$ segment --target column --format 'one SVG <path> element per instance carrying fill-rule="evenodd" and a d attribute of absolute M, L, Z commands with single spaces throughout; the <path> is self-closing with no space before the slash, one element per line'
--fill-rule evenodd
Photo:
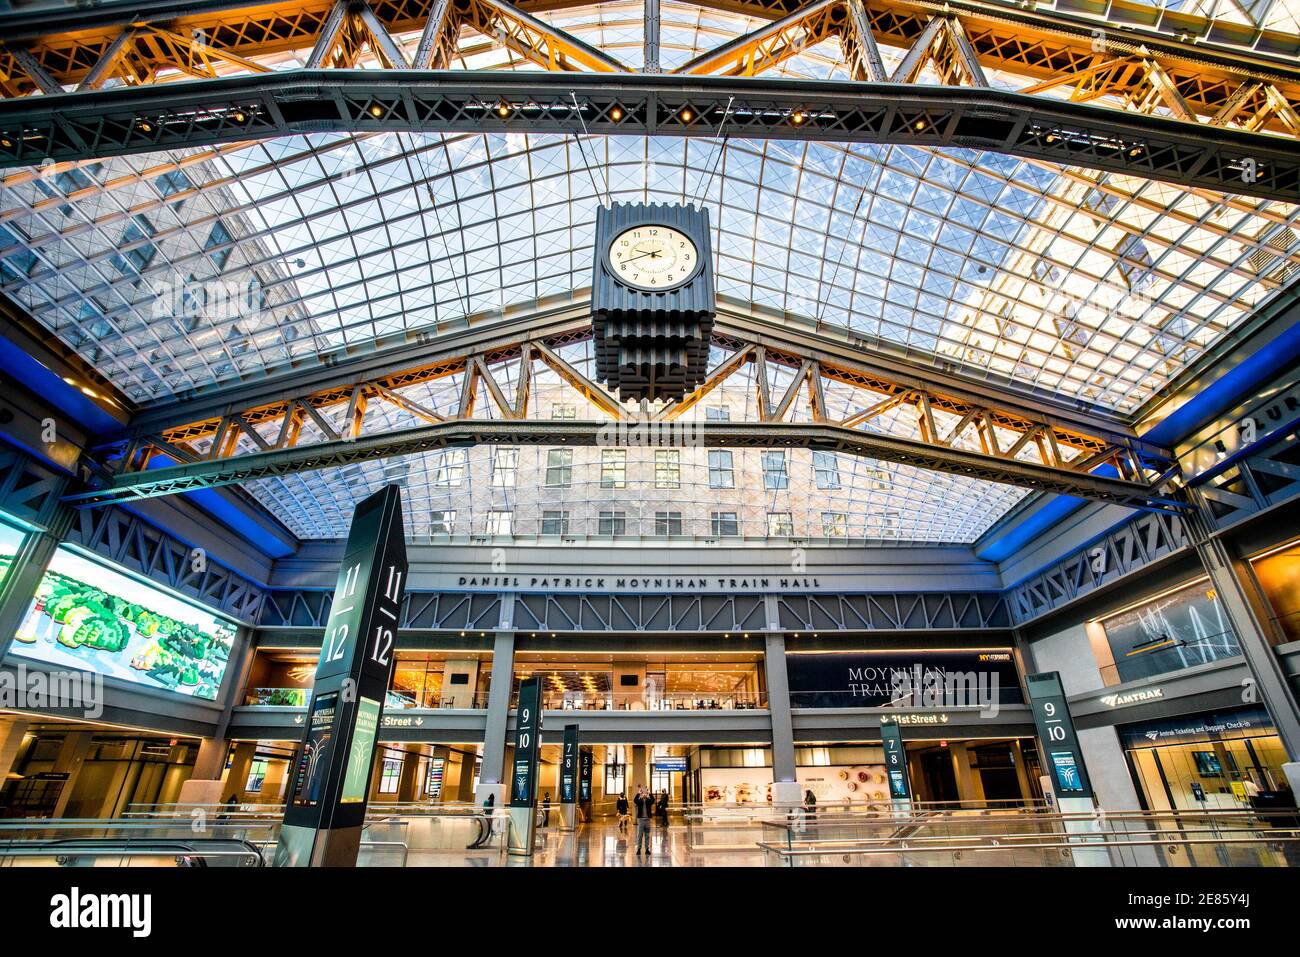
<path fill-rule="evenodd" d="M 801 796 L 796 774 L 795 755 L 784 636 L 780 631 L 770 630 L 765 633 L 764 663 L 767 687 L 768 706 L 771 718 L 773 771 L 773 804 L 798 804 Z"/>
<path fill-rule="evenodd" d="M 502 808 L 505 795 L 502 780 L 506 755 L 506 736 L 513 682 L 513 665 L 515 636 L 513 631 L 497 631 L 494 640 L 492 668 L 481 765 L 480 782 L 475 795 L 476 802 L 482 804 L 490 794 L 495 796 L 495 807 Z"/>
<path fill-rule="evenodd" d="M 475 754 L 471 753 L 460 752 L 458 756 L 459 760 L 459 775 L 454 801 L 462 803 L 469 803 L 474 801 L 476 796 L 474 791 L 473 782 L 475 759 Z M 445 775 L 449 768 L 444 771 Z"/>
<path fill-rule="evenodd" d="M 647 771 L 648 757 L 648 752 L 645 745 L 634 745 L 631 750 L 631 758 L 627 769 L 628 789 L 629 796 L 634 796 L 639 786 L 645 785 L 649 789 L 651 782 Z"/>
<path fill-rule="evenodd" d="M 1021 740 L 1017 739 L 1011 742 L 1010 747 L 1011 755 L 1015 768 L 1018 784 L 1022 799 L 1027 803 L 1034 800 L 1034 793 L 1027 771 Z"/>
<path fill-rule="evenodd" d="M 952 742 L 949 749 L 960 802 L 981 803 L 984 799 L 982 784 L 976 770 L 972 768 L 969 749 L 966 743 Z"/>
<path fill-rule="evenodd" d="M 63 816 L 73 792 L 81 768 L 87 755 L 94 734 L 89 731 L 77 731 L 66 734 L 51 771 L 67 775 L 50 817 L 57 818 Z"/>
<path fill-rule="evenodd" d="M 233 795 L 240 801 L 244 800 L 244 789 L 247 782 L 250 769 L 256 750 L 256 742 L 238 742 L 235 746 L 231 759 L 229 772 L 225 779 L 223 790 L 226 792 L 221 803 Z"/>
<path fill-rule="evenodd" d="M 221 793 L 224 786 L 221 780 L 229 747 L 229 741 L 222 737 L 201 738 L 191 777 L 182 784 L 177 803 L 200 805 L 218 805 L 229 795 Z"/>
<path fill-rule="evenodd" d="M 1254 698 L 1248 698 L 1243 688 L 1243 702 L 1259 701 L 1264 704 L 1277 730 L 1288 759 L 1283 768 L 1293 793 L 1300 794 L 1300 707 L 1275 652 L 1268 628 L 1267 603 L 1251 570 L 1232 554 L 1221 539 L 1213 535 L 1208 511 L 1198 489 L 1185 489 L 1187 499 L 1194 505 L 1195 511 L 1184 517 L 1185 526 L 1240 644 L 1245 661 L 1254 680 Z"/>
<path fill-rule="evenodd" d="M 396 798 L 398 803 L 412 803 L 419 799 L 418 789 L 421 782 L 419 771 L 422 765 L 422 756 L 417 750 L 404 751 Z"/>
<path fill-rule="evenodd" d="M 0 717 L 0 781 L 4 780 L 6 775 L 12 770 L 30 723 L 29 719 L 18 717 Z"/>

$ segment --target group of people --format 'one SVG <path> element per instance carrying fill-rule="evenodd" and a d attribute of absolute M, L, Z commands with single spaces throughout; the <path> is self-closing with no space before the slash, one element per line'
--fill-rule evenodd
<path fill-rule="evenodd" d="M 645 854 L 650 854 L 650 825 L 652 820 L 657 819 L 659 824 L 666 827 L 668 823 L 669 792 L 665 789 L 656 795 L 643 785 L 639 785 L 630 806 L 626 794 L 620 793 L 615 803 L 619 830 L 624 832 L 632 819 L 631 808 L 635 808 L 636 842 L 636 855 L 641 856 L 643 847 Z"/>

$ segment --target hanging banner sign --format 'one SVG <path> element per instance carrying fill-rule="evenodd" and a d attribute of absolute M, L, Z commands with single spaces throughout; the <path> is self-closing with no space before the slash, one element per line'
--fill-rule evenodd
<path fill-rule="evenodd" d="M 1092 790 L 1058 672 L 1047 672 L 1034 675 L 1027 675 L 1025 679 L 1030 698 L 1030 704 L 1042 750 L 1044 771 L 1050 776 L 1056 788 L 1058 797 L 1092 798 Z"/>
<path fill-rule="evenodd" d="M 383 704 L 394 666 L 394 643 L 408 572 L 399 487 L 391 485 L 361 502 L 355 511 L 327 623 L 302 742 L 287 803 L 276 863 L 285 866 L 354 865 L 367 805 L 376 737 L 382 722 Z"/>
<path fill-rule="evenodd" d="M 577 799 L 578 763 L 579 765 L 578 724 L 565 725 L 562 751 L 560 773 L 560 803 L 565 804 L 575 804 Z"/>
<path fill-rule="evenodd" d="M 520 685 L 516 724 L 511 807 L 521 808 L 534 806 L 541 727 L 541 683 L 539 678 L 534 676 L 524 680 Z"/>
<path fill-rule="evenodd" d="M 898 723 L 887 716 L 881 716 L 881 731 L 884 756 L 889 783 L 891 799 L 899 800 L 911 800 L 910 781 L 905 748 Z"/>

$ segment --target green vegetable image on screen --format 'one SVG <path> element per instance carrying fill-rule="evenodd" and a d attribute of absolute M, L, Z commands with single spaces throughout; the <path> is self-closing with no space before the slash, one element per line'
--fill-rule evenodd
<path fill-rule="evenodd" d="M 211 700 L 216 698 L 229 658 L 234 636 L 234 626 L 187 603 L 61 548 L 39 586 L 31 612 L 15 634 L 14 652 L 55 664 L 100 672 L 106 675 Z"/>

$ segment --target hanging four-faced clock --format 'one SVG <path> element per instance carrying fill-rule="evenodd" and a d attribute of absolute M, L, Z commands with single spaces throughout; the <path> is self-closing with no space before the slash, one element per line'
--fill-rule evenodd
<path fill-rule="evenodd" d="M 593 296 L 593 327 L 596 343 L 597 375 L 624 399 L 662 400 L 680 398 L 705 379 L 715 306 L 708 212 L 701 207 L 663 204 L 615 204 L 597 211 Z"/>

